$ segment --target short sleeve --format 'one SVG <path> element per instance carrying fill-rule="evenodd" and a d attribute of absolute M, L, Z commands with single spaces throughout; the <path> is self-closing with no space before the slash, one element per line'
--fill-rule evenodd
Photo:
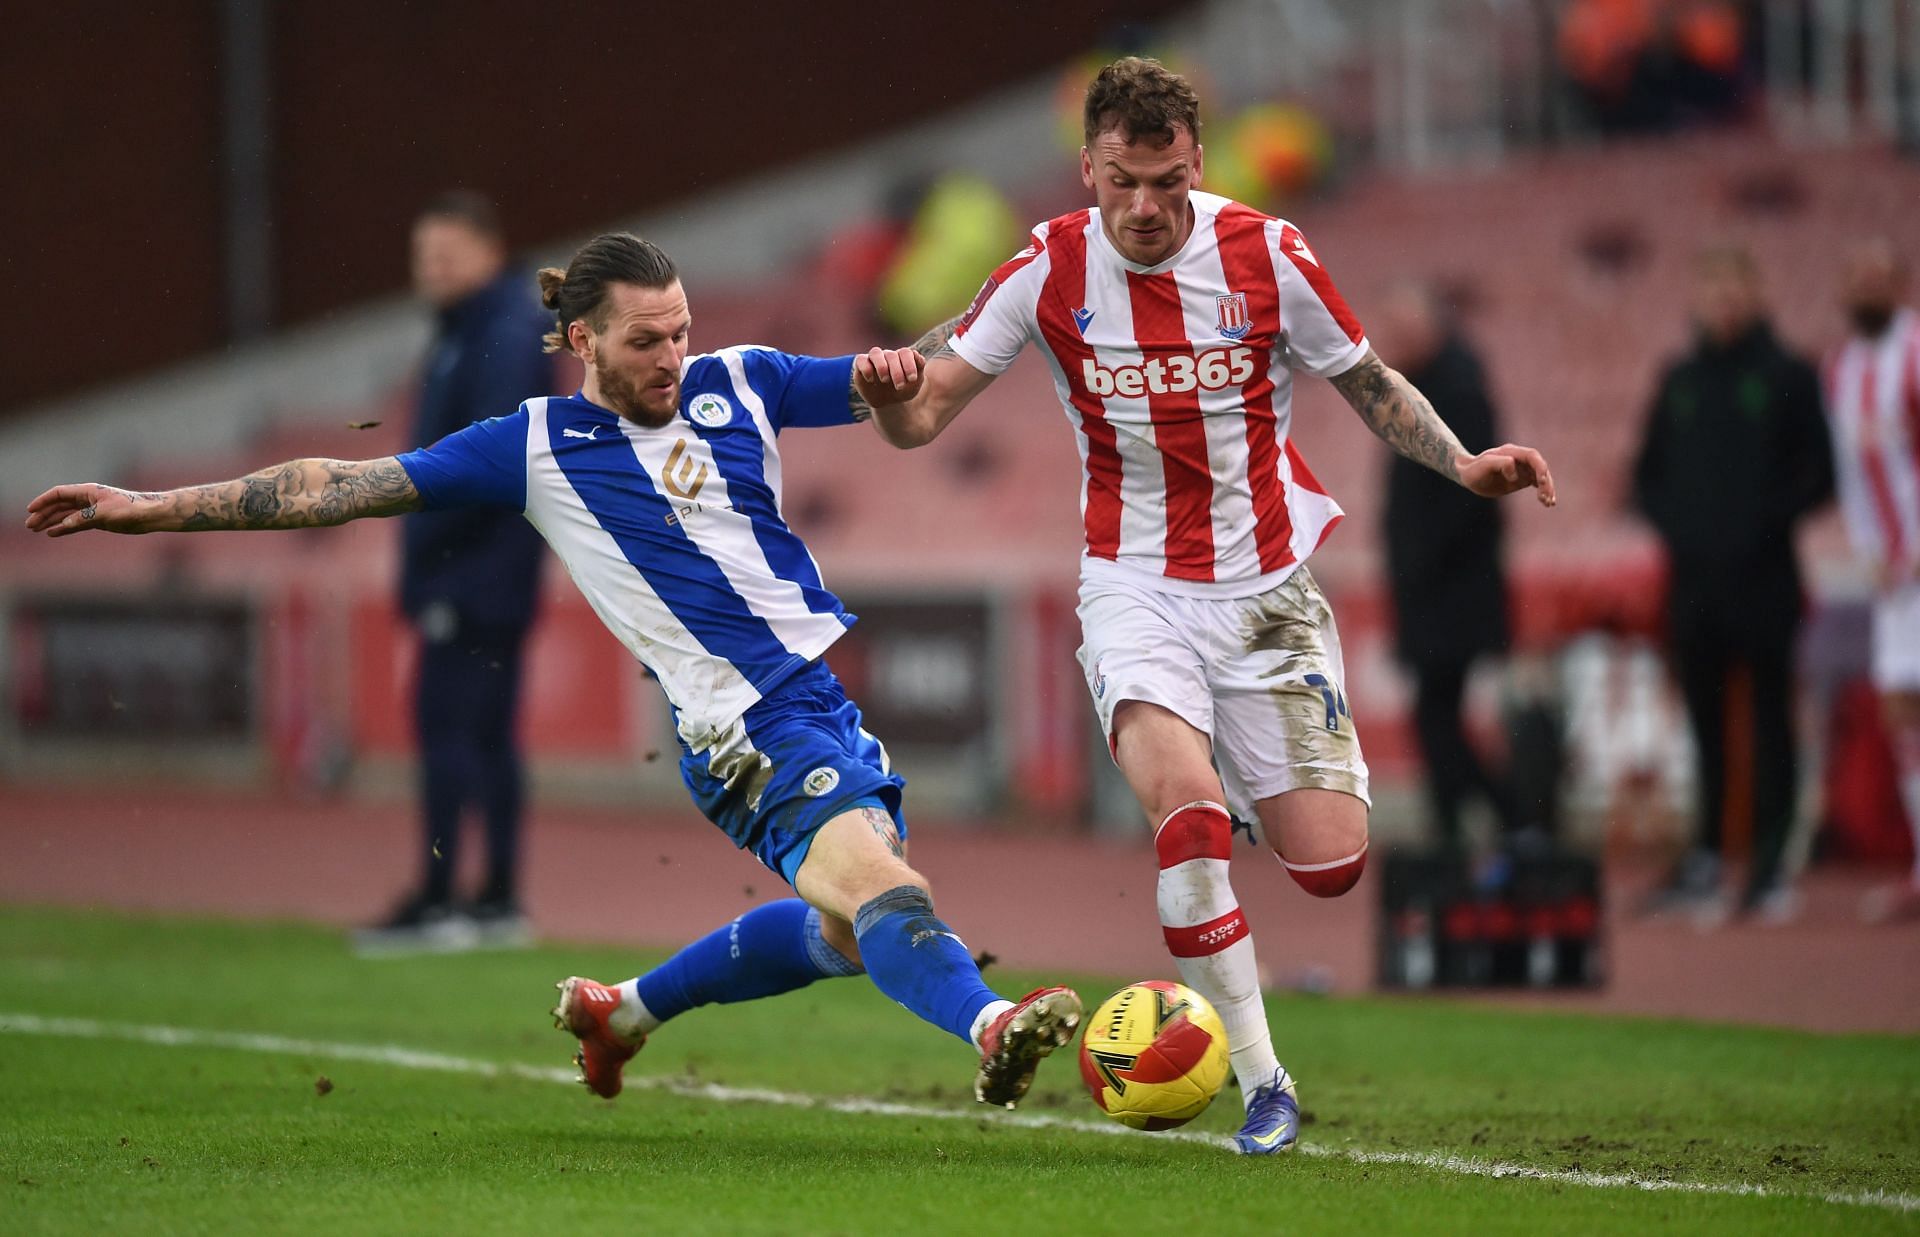
<path fill-rule="evenodd" d="M 529 417 L 524 407 L 513 415 L 479 421 L 428 446 L 396 457 L 423 498 L 427 510 L 489 505 L 524 511 L 526 503 L 526 464 Z"/>
<path fill-rule="evenodd" d="M 966 363 L 983 373 L 997 376 L 1010 367 L 1033 334 L 1034 308 L 1038 299 L 1038 275 L 1030 269 L 1045 250 L 1044 229 L 1036 229 L 1027 246 L 991 274 L 958 322 L 949 345 Z"/>
<path fill-rule="evenodd" d="M 1364 331 L 1321 262 L 1298 229 L 1288 223 L 1280 223 L 1276 263 L 1282 320 L 1287 330 L 1292 367 L 1323 378 L 1333 378 L 1349 370 L 1364 357 L 1369 347 Z"/>

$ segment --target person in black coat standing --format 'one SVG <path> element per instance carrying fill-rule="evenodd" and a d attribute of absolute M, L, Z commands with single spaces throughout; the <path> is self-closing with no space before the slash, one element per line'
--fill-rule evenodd
<path fill-rule="evenodd" d="M 522 804 L 522 767 L 515 726 L 525 637 L 534 619 L 543 549 L 540 534 L 515 511 L 472 510 L 415 513 L 404 517 L 400 601 L 421 637 L 415 715 L 421 762 L 423 880 L 382 927 L 365 934 L 364 945 L 510 943 L 527 935 L 516 884 Z M 554 393 L 555 371 L 541 344 L 552 317 L 540 308 L 530 276 L 509 268 L 499 215 L 484 197 L 464 191 L 446 194 L 425 206 L 412 227 L 412 264 L 415 291 L 438 315 L 409 444 L 424 447 L 479 420 L 511 414 L 527 398 Z M 453 886 L 463 816 L 471 809 L 484 821 L 487 850 L 486 881 L 470 904 L 456 902 Z"/>
<path fill-rule="evenodd" d="M 1768 323 L 1756 265 L 1744 249 L 1718 246 L 1701 253 L 1695 268 L 1696 345 L 1668 368 L 1659 383 L 1634 471 L 1634 499 L 1666 545 L 1669 562 L 1668 619 L 1672 658 L 1699 751 L 1699 815 L 1694 843 L 1652 905 L 1709 908 L 1718 906 L 1727 797 L 1729 724 L 1748 729 L 1753 852 L 1740 908 L 1778 919 L 1792 915 L 1792 896 L 1780 868 L 1794 810 L 1797 756 L 1792 724 L 1792 660 L 1803 601 L 1793 539 L 1795 524 L 1829 499 L 1833 491 L 1832 461 L 1817 376 L 1812 366 L 1782 346 Z M 1730 690 L 1741 674 L 1746 688 Z"/>
<path fill-rule="evenodd" d="M 1493 808 L 1504 834 L 1514 828 L 1509 788 L 1489 770 L 1468 739 L 1462 719 L 1463 693 L 1470 668 L 1479 657 L 1504 651 L 1509 638 L 1500 510 L 1428 469 L 1396 456 L 1389 464 L 1384 532 L 1398 656 L 1415 678 L 1414 724 L 1425 767 L 1433 831 L 1444 846 L 1458 847 L 1462 806 L 1478 794 Z M 1481 365 L 1429 288 L 1408 284 L 1394 288 L 1373 320 L 1384 357 L 1422 391 L 1469 452 L 1483 451 L 1498 442 L 1495 414 Z"/>

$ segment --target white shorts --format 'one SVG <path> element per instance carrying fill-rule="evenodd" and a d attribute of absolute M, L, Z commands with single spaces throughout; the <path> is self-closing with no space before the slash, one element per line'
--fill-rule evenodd
<path fill-rule="evenodd" d="M 1297 788 L 1323 788 L 1349 793 L 1369 803 L 1368 772 L 1344 692 L 1344 670 L 1336 626 L 1328 603 L 1304 565 L 1267 593 L 1240 599 L 1197 598 L 1162 592 L 1090 563 L 1081 582 L 1078 611 L 1085 641 L 1077 654 L 1110 746 L 1114 712 L 1121 701 L 1136 700 L 1163 706 L 1209 736 L 1230 808 L 1244 819 L 1254 820 L 1253 803 Z"/>
<path fill-rule="evenodd" d="M 1920 692 L 1920 583 L 1908 583 L 1878 596 L 1874 604 L 1872 620 L 1872 673 L 1875 687 L 1883 692 Z"/>

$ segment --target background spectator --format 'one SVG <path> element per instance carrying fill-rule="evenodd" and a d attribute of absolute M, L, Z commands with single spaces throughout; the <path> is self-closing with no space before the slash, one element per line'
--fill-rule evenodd
<path fill-rule="evenodd" d="M 401 604 L 420 634 L 415 710 L 420 760 L 423 881 L 383 924 L 360 937 L 363 946 L 457 946 L 469 942 L 512 943 L 527 936 L 516 884 L 523 791 L 521 758 L 515 732 L 523 641 L 535 615 L 542 541 L 518 512 L 476 509 L 417 513 L 404 517 Z M 535 299 L 531 277 L 507 264 L 504 233 L 495 207 L 477 193 L 453 192 L 429 202 L 412 227 L 412 266 L 415 291 L 438 315 L 408 443 L 422 447 L 482 419 L 511 413 L 523 400 L 553 391 L 554 368 L 541 343 L 552 323 Z M 487 853 L 486 879 L 471 904 L 456 905 L 454 893 L 462 818 L 472 808 L 484 821 Z"/>
<path fill-rule="evenodd" d="M 1717 905 L 1730 776 L 1746 777 L 1739 799 L 1751 804 L 1753 852 L 1741 907 L 1784 918 L 1793 908 L 1779 867 L 1794 805 L 1797 754 L 1791 715 L 1793 651 L 1804 602 L 1793 540 L 1794 525 L 1829 498 L 1834 483 L 1816 372 L 1774 338 L 1753 257 L 1743 248 L 1722 245 L 1702 252 L 1695 265 L 1696 345 L 1667 369 L 1658 386 L 1635 467 L 1634 498 L 1666 546 L 1669 563 L 1669 629 L 1672 657 L 1699 751 L 1700 787 L 1696 837 L 1654 905 L 1708 907 Z M 1730 725 L 1750 733 L 1745 768 L 1728 768 Z"/>
<path fill-rule="evenodd" d="M 1514 819 L 1508 790 L 1488 769 L 1467 736 L 1461 711 L 1466 680 L 1475 659 L 1505 650 L 1509 641 L 1500 506 L 1481 500 L 1434 472 L 1395 455 L 1386 468 L 1385 548 L 1394 610 L 1396 653 L 1415 678 L 1414 724 L 1423 760 L 1431 824 L 1436 839 L 1451 848 L 1461 843 L 1461 809 L 1472 796 L 1482 796 L 1497 815 L 1505 833 Z M 1422 391 L 1469 451 L 1483 451 L 1499 441 L 1495 415 L 1482 366 L 1429 287 L 1402 282 L 1385 297 L 1372 319 L 1383 357 Z"/>

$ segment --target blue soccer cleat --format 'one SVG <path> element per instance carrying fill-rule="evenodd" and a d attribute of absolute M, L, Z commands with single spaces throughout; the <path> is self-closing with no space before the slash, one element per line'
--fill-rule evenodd
<path fill-rule="evenodd" d="M 1257 1089 L 1247 1108 L 1246 1121 L 1233 1140 L 1238 1153 L 1246 1155 L 1276 1154 L 1291 1149 L 1298 1139 L 1299 1109 L 1293 1080 L 1282 1070 L 1275 1075 L 1274 1081 Z"/>

